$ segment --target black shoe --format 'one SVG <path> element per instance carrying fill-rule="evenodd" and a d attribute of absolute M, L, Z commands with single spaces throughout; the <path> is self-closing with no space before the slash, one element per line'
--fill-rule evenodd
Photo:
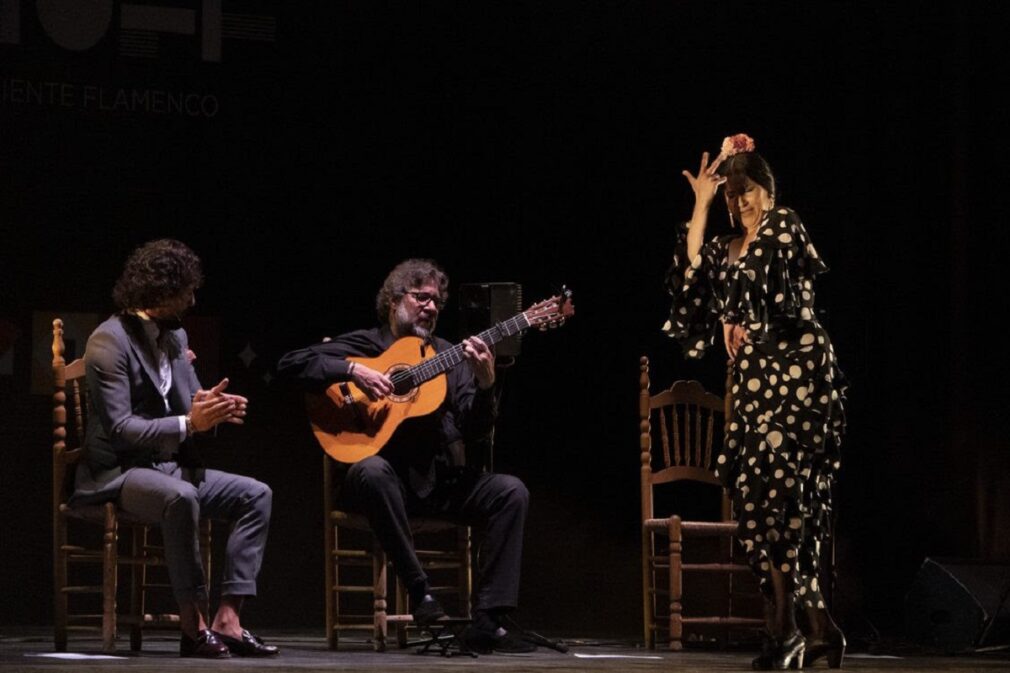
<path fill-rule="evenodd" d="M 471 625 L 466 628 L 461 637 L 462 642 L 466 650 L 480 654 L 490 654 L 494 652 L 501 654 L 528 654 L 537 650 L 537 645 L 510 631 L 490 632 Z"/>
<path fill-rule="evenodd" d="M 230 657 L 229 647 L 221 641 L 213 631 L 206 629 L 198 632 L 198 636 L 195 640 L 184 633 L 180 637 L 180 657 L 188 657 L 217 659 Z"/>
<path fill-rule="evenodd" d="M 826 638 L 815 640 L 808 640 L 806 647 L 803 667 L 812 667 L 816 661 L 822 658 L 826 658 L 828 667 L 836 670 L 842 666 L 847 643 L 843 633 L 837 629 L 827 634 Z"/>
<path fill-rule="evenodd" d="M 275 646 L 265 644 L 262 639 L 246 630 L 244 628 L 241 634 L 241 638 L 234 638 L 220 633 L 214 632 L 217 637 L 226 645 L 230 652 L 236 655 L 246 657 L 265 657 L 274 656 L 279 654 L 279 649 Z"/>
<path fill-rule="evenodd" d="M 799 669 L 803 668 L 803 664 L 806 642 L 800 631 L 795 631 L 780 642 L 776 651 L 772 669 L 780 670 L 795 669 Z"/>
<path fill-rule="evenodd" d="M 412 613 L 414 624 L 420 628 L 425 628 L 442 618 L 446 617 L 446 613 L 437 600 L 433 598 L 430 594 L 426 594 L 422 600 L 416 605 Z"/>
<path fill-rule="evenodd" d="M 752 661 L 752 670 L 773 670 L 776 654 L 778 650 L 778 640 L 766 635 L 762 640 L 761 654 Z"/>

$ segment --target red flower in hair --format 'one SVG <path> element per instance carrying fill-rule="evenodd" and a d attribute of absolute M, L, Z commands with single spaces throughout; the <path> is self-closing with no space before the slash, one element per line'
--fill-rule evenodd
<path fill-rule="evenodd" d="M 755 142 L 751 137 L 744 133 L 740 133 L 725 138 L 722 143 L 720 155 L 723 158 L 728 158 L 742 152 L 753 152 L 755 149 Z"/>

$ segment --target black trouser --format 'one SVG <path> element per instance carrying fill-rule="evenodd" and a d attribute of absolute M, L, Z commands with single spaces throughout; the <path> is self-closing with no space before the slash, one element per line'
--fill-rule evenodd
<path fill-rule="evenodd" d="M 529 496 L 525 485 L 517 478 L 507 475 L 464 471 L 452 479 L 440 481 L 430 495 L 422 500 L 406 487 L 389 462 L 379 456 L 372 456 L 353 464 L 346 475 L 341 494 L 342 506 L 365 515 L 385 552 L 391 557 L 397 574 L 409 589 L 427 581 L 416 555 L 407 515 L 436 517 L 475 527 L 484 533 L 474 609 L 513 608 L 517 606 L 523 537 Z"/>

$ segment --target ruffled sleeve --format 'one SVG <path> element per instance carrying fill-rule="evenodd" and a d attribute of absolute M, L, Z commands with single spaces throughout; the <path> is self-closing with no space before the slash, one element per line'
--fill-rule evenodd
<path fill-rule="evenodd" d="M 749 246 L 746 254 L 730 267 L 730 275 L 725 303 L 724 318 L 727 323 L 743 325 L 752 341 L 761 342 L 767 340 L 770 326 L 781 320 L 812 320 L 814 301 L 813 279 L 828 269 L 819 256 L 797 214 L 789 208 L 778 208 L 768 212 L 762 222 L 757 236 Z"/>
<path fill-rule="evenodd" d="M 721 262 L 724 255 L 725 242 L 721 239 L 715 239 L 705 244 L 693 260 L 688 260 L 687 249 L 687 222 L 677 226 L 677 236 L 672 263 L 666 277 L 666 287 L 673 300 L 669 318 L 663 326 L 663 331 L 680 342 L 686 358 L 701 358 L 708 347 L 713 343 L 717 332 L 721 333 L 719 320 L 722 310 L 721 294 L 717 291 Z"/>

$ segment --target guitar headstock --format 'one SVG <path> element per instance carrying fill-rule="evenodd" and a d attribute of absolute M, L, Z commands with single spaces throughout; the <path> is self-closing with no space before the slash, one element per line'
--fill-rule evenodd
<path fill-rule="evenodd" d="M 573 294 L 571 290 L 563 286 L 559 294 L 532 305 L 524 313 L 531 327 L 535 327 L 542 331 L 559 327 L 564 324 L 566 320 L 574 315 L 575 311 L 573 300 Z"/>

